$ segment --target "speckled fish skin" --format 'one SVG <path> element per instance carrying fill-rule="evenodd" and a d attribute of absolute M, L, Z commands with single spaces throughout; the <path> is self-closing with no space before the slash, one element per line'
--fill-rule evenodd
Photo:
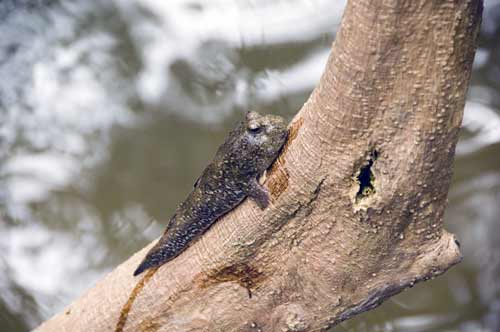
<path fill-rule="evenodd" d="M 134 276 L 139 274 L 148 269 L 162 265 L 176 257 L 198 238 L 220 217 L 236 207 L 247 197 L 252 198 L 262 210 L 267 207 L 269 199 L 268 191 L 258 183 L 258 178 L 272 163 L 277 157 L 287 138 L 287 130 L 285 120 L 279 116 L 269 115 L 261 115 L 255 112 L 248 112 L 244 121 L 231 131 L 222 146 L 218 150 L 212 162 L 206 168 L 196 183 L 194 189 L 176 211 L 163 235 L 158 242 L 147 254 L 145 258 L 135 271 Z"/>

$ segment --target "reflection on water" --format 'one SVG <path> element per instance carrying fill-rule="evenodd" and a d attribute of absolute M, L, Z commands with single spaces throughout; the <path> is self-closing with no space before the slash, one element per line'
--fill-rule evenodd
<path fill-rule="evenodd" d="M 157 236 L 177 204 L 182 200 L 228 130 L 246 109 L 254 108 L 291 117 L 300 107 L 319 78 L 345 3 L 322 0 L 267 1 L 173 0 L 167 2 L 148 0 L 135 1 L 5 0 L 0 2 L 0 76 L 6 78 L 0 82 L 0 249 L 0 331 L 25 331 L 59 310 L 133 252 Z M 500 194 L 500 24 L 500 2 L 489 0 L 464 119 L 464 128 L 458 148 L 454 179 L 447 216 L 447 227 L 460 236 L 465 257 L 464 262 L 437 280 L 420 285 L 389 301 L 380 308 L 335 327 L 339 331 L 500 331 L 500 231 L 498 222 Z"/>

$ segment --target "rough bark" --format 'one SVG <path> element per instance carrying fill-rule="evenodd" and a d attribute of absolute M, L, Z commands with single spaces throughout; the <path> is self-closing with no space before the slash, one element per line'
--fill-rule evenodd
<path fill-rule="evenodd" d="M 482 1 L 408 0 L 389 0 L 383 1 L 353 0 L 348 2 L 340 28 L 324 73 L 317 87 L 290 125 L 290 138 L 282 154 L 267 175 L 266 183 L 272 194 L 271 207 L 262 212 L 253 202 L 247 201 L 219 221 L 193 246 L 150 276 L 129 308 L 128 318 L 123 324 L 123 331 L 310 331 L 323 330 L 358 313 L 374 308 L 387 298 L 418 282 L 441 274 L 461 259 L 457 240 L 443 229 L 443 217 L 450 180 L 455 146 L 457 141 L 482 9 Z M 122 309 L 140 278 L 132 278 L 132 272 L 147 251 L 146 247 L 117 268 L 63 312 L 42 324 L 37 331 L 114 331 Z"/>

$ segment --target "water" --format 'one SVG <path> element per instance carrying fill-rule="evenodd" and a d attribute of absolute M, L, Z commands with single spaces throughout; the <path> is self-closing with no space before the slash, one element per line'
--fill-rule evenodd
<path fill-rule="evenodd" d="M 344 3 L 324 0 L 266 1 L 170 0 L 113 1 L 1 0 L 0 8 L 0 167 L 0 331 L 27 331 L 62 308 L 115 266 L 158 235 L 177 204 L 183 199 L 227 132 L 248 108 L 290 117 L 299 109 L 319 78 L 341 17 Z M 438 279 L 422 284 L 392 299 L 379 308 L 335 327 L 336 331 L 500 331 L 500 111 L 500 1 L 486 1 L 485 16 L 466 109 L 446 218 L 447 228 L 459 235 L 465 257 L 463 262 Z"/>

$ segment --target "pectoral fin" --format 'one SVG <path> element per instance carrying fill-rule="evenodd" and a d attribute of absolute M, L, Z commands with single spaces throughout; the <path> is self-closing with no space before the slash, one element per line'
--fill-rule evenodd
<path fill-rule="evenodd" d="M 250 184 L 250 189 L 248 193 L 248 195 L 251 199 L 255 201 L 258 206 L 263 210 L 268 207 L 270 199 L 270 196 L 268 190 L 263 186 L 259 183 L 257 179 L 254 179 Z"/>

